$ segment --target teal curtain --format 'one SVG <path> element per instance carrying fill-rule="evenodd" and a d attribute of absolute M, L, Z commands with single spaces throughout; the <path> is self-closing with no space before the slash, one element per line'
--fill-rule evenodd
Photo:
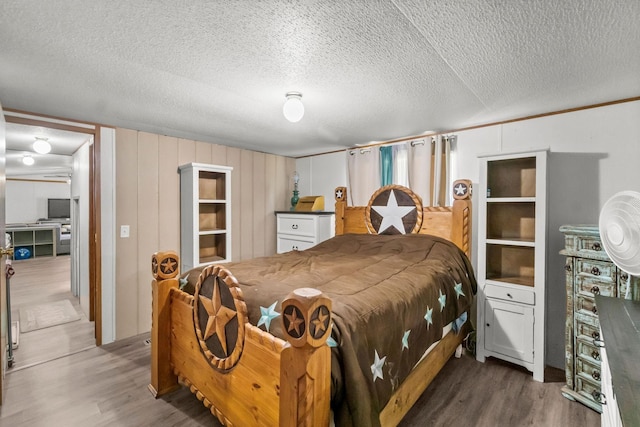
<path fill-rule="evenodd" d="M 393 146 L 384 146 L 380 148 L 380 159 L 381 181 L 381 186 L 390 185 L 393 181 Z"/>

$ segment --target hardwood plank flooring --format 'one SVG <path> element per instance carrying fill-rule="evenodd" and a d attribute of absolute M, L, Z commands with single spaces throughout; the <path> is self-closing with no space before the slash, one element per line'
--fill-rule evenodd
<path fill-rule="evenodd" d="M 0 411 L 0 425 L 10 425 L 14 427 L 44 426 L 220 426 L 214 416 L 184 387 L 175 392 L 155 400 L 147 388 L 150 376 L 150 346 L 144 343 L 150 334 L 143 334 L 107 345 L 86 350 L 72 355 L 8 374 L 6 378 L 6 400 Z M 594 427 L 600 425 L 600 415 L 578 403 L 567 400 L 561 394 L 563 375 L 555 375 L 554 382 L 538 383 L 533 381 L 531 374 L 518 367 L 491 358 L 483 365 L 467 354 L 460 359 L 452 359 L 401 423 L 402 427 L 447 426 L 567 426 Z"/>
<path fill-rule="evenodd" d="M 13 351 L 14 363 L 10 370 L 19 370 L 29 366 L 64 356 L 91 347 L 95 347 L 94 322 L 90 322 L 80 308 L 78 298 L 74 297 L 70 290 L 70 256 L 64 255 L 55 257 L 39 257 L 27 260 L 13 261 L 15 274 L 10 280 L 11 304 L 12 308 L 11 315 L 12 321 L 19 320 L 19 311 L 20 307 L 33 304 L 41 304 L 68 299 L 81 317 L 80 320 L 60 325 L 19 334 L 19 347 Z"/>

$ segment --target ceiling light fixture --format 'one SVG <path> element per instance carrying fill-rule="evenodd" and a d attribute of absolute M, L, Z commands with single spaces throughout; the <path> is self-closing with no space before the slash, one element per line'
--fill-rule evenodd
<path fill-rule="evenodd" d="M 30 166 L 34 164 L 34 160 L 32 156 L 31 158 L 31 155 L 25 154 L 23 157 L 22 161 L 24 165 Z"/>
<path fill-rule="evenodd" d="M 50 152 L 51 150 L 51 146 L 49 142 L 48 144 L 48 138 L 39 137 L 35 137 L 36 140 L 33 144 L 33 148 L 37 153 L 42 154 L 46 154 Z"/>
<path fill-rule="evenodd" d="M 291 122 L 295 123 L 301 120 L 304 114 L 304 106 L 301 100 L 302 94 L 298 92 L 289 92 L 285 94 L 286 100 L 283 106 L 283 113 L 286 119 Z"/>

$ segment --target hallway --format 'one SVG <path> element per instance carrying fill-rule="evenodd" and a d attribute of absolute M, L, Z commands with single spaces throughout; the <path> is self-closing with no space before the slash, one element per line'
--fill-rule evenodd
<path fill-rule="evenodd" d="M 70 255 L 62 255 L 55 257 L 39 257 L 27 260 L 13 261 L 14 275 L 10 280 L 11 310 L 11 322 L 19 321 L 19 313 L 20 307 L 35 304 L 43 304 L 68 299 L 80 316 L 80 320 L 59 325 L 18 334 L 18 348 L 13 350 L 13 365 L 7 372 L 8 374 L 21 369 L 65 356 L 88 348 L 95 347 L 94 328 L 94 322 L 89 321 L 80 308 L 78 298 L 74 297 L 70 291 Z"/>

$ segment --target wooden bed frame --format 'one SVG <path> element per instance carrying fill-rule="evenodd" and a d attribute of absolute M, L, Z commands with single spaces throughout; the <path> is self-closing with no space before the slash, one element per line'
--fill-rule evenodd
<path fill-rule="evenodd" d="M 211 353 L 204 344 L 198 323 L 194 321 L 194 296 L 179 290 L 179 260 L 176 252 L 158 252 L 152 256 L 152 274 L 153 316 L 151 338 L 151 382 L 148 387 L 156 398 L 173 391 L 182 384 L 187 386 L 219 420 L 225 426 L 328 426 L 330 421 L 330 390 L 331 354 L 326 342 L 330 329 L 328 320 L 318 328 L 318 312 L 330 314 L 331 301 L 315 289 L 303 288 L 294 291 L 282 304 L 283 317 L 294 310 L 302 314 L 304 326 L 302 336 L 295 336 L 294 330 L 284 341 L 248 323 L 242 294 L 236 280 L 223 266 L 208 266 L 203 273 L 216 275 L 231 289 L 238 317 L 238 330 L 235 349 L 228 358 L 220 359 Z M 447 334 L 418 365 L 394 393 L 380 415 L 381 426 L 396 426 L 453 354 L 467 334 L 463 332 Z M 419 233 L 436 235 L 452 241 L 470 257 L 471 225 L 471 181 L 459 180 L 454 183 L 454 202 L 452 207 L 424 207 Z M 339 186 L 336 190 L 336 234 L 369 233 L 365 220 L 365 207 L 350 207 L 346 205 L 347 189 Z"/>

